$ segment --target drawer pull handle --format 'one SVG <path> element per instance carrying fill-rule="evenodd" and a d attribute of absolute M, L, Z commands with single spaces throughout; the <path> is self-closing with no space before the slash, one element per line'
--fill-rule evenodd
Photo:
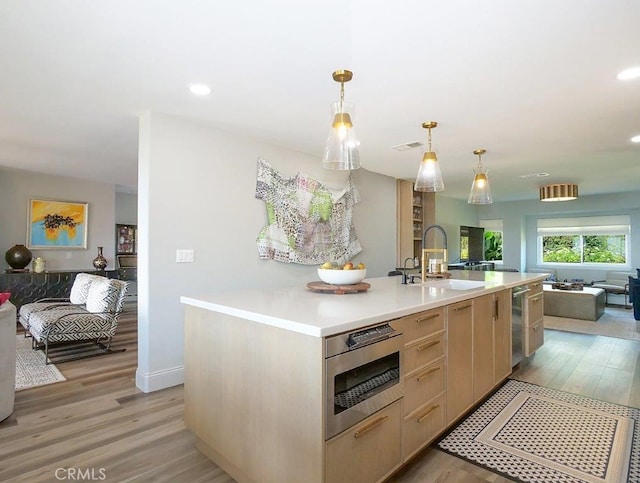
<path fill-rule="evenodd" d="M 428 316 L 423 317 L 416 320 L 416 324 L 417 322 L 418 324 L 423 322 L 429 320 L 439 317 L 441 315 L 438 313 L 434 314 L 432 314 Z"/>
<path fill-rule="evenodd" d="M 534 283 L 533 282 L 532 287 L 539 287 L 540 285 L 540 283 Z"/>
<path fill-rule="evenodd" d="M 379 425 L 387 419 L 388 419 L 388 416 L 382 416 L 373 421 L 367 425 L 357 430 L 353 433 L 354 438 L 358 438 Z"/>
<path fill-rule="evenodd" d="M 420 382 L 421 380 L 427 376 L 440 370 L 441 369 L 438 365 L 438 367 L 432 368 L 424 372 L 417 376 L 417 381 Z"/>
<path fill-rule="evenodd" d="M 435 406 L 430 407 L 424 414 L 417 419 L 417 421 L 418 423 L 422 423 L 427 417 L 440 407 L 439 405 L 435 405 Z"/>
<path fill-rule="evenodd" d="M 542 294 L 538 294 L 538 295 L 533 296 L 528 299 L 533 302 L 538 302 L 542 296 Z"/>
<path fill-rule="evenodd" d="M 440 340 L 436 340 L 425 344 L 416 348 L 417 353 L 418 352 L 422 352 L 421 351 L 439 344 L 440 342 Z"/>
<path fill-rule="evenodd" d="M 467 309 L 471 307 L 471 304 L 466 305 L 461 307 L 456 307 L 455 306 L 454 311 L 459 311 Z"/>

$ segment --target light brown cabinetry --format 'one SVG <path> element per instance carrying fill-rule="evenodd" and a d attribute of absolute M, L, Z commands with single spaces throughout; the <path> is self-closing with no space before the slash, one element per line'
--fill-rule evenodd
<path fill-rule="evenodd" d="M 473 379 L 472 383 L 473 389 L 473 402 L 477 401 L 493 387 L 495 379 L 494 370 L 494 334 L 493 327 L 494 323 L 493 316 L 493 294 L 489 294 L 473 300 Z"/>
<path fill-rule="evenodd" d="M 508 289 L 395 319 L 389 324 L 403 334 L 402 365 L 404 396 L 327 441 L 325 437 L 326 339 L 300 333 L 189 305 L 185 312 L 185 424 L 194 434 L 198 448 L 238 481 L 298 481 L 301 474 L 306 482 L 329 483 L 348 481 L 377 482 L 385 479 L 431 442 L 505 378 L 511 371 L 511 290 Z M 245 344 L 250 339 L 257 343 Z"/>
<path fill-rule="evenodd" d="M 447 306 L 447 371 L 446 384 L 447 390 L 446 413 L 447 425 L 454 421 L 473 404 L 473 389 L 472 382 L 473 360 L 473 300 L 468 300 Z"/>
<path fill-rule="evenodd" d="M 511 363 L 510 290 L 501 291 L 447 306 L 447 424 L 453 423 L 466 411 L 486 395 L 511 372 Z"/>
<path fill-rule="evenodd" d="M 507 289 L 494 293 L 494 379 L 495 384 L 500 382 L 510 375 L 512 371 L 512 334 L 511 319 L 512 305 L 511 290 Z"/>
<path fill-rule="evenodd" d="M 528 285 L 530 291 L 527 295 L 527 311 L 524 320 L 524 356 L 528 357 L 534 354 L 537 349 L 543 345 L 544 341 L 544 326 L 543 319 L 544 315 L 543 282 L 535 282 Z"/>
<path fill-rule="evenodd" d="M 413 191 L 413 181 L 397 180 L 397 187 L 397 267 L 403 267 L 405 258 L 416 258 L 420 259 L 421 255 L 420 251 L 421 247 L 422 234 L 425 228 L 435 222 L 435 193 L 425 193 Z M 406 263 L 409 267 L 413 265 Z"/>
<path fill-rule="evenodd" d="M 482 398 L 511 373 L 511 301 L 509 289 L 498 292 L 474 299 L 473 342 L 474 364 L 473 373 L 474 403 Z"/>
<path fill-rule="evenodd" d="M 402 318 L 392 322 L 393 328 L 403 333 L 405 343 L 403 355 L 403 367 L 405 394 L 403 404 L 402 452 L 404 461 L 431 442 L 445 428 L 445 375 L 446 371 L 445 356 L 445 308 L 438 308 Z"/>
<path fill-rule="evenodd" d="M 338 482 L 352 483 L 357 481 L 368 482 L 378 482 L 395 470 L 402 463 L 401 450 L 401 440 L 402 400 L 398 400 L 340 434 L 327 442 L 325 452 L 325 481 L 333 483 Z"/>

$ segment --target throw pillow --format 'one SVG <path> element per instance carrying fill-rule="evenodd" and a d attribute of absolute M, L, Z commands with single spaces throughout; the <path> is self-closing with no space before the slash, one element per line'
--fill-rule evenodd
<path fill-rule="evenodd" d="M 121 291 L 121 282 L 118 280 L 100 277 L 93 281 L 90 286 L 86 302 L 86 310 L 92 313 L 109 312 L 116 312 L 120 303 Z"/>
<path fill-rule="evenodd" d="M 70 303 L 78 305 L 83 305 L 86 303 L 89 289 L 93 281 L 97 279 L 103 278 L 96 275 L 85 273 L 78 273 L 75 278 L 70 293 Z"/>

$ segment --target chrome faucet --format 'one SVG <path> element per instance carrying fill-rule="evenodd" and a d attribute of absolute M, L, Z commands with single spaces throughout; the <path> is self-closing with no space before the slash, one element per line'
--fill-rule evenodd
<path fill-rule="evenodd" d="M 436 224 L 426 227 L 422 235 L 421 248 L 421 268 L 422 282 L 424 283 L 426 280 L 426 266 L 428 262 L 427 255 L 428 251 L 441 251 L 443 254 L 443 267 L 446 272 L 447 256 L 447 236 L 445 230 L 441 226 Z M 427 233 L 432 229 L 436 229 L 440 231 L 443 237 L 443 249 L 440 250 L 428 249 L 425 248 L 426 243 L 426 239 Z"/>
<path fill-rule="evenodd" d="M 402 284 L 407 284 L 408 278 L 407 273 L 407 269 L 406 264 L 407 260 L 414 260 L 413 257 L 408 257 L 404 260 L 403 265 L 403 269 Z M 413 263 L 413 268 L 415 268 L 415 263 Z"/>

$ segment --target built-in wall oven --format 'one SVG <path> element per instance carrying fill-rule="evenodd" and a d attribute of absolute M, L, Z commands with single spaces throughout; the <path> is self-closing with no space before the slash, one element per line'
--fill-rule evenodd
<path fill-rule="evenodd" d="M 393 329 L 387 322 L 354 332 L 327 337 L 325 350 L 326 388 L 326 408 L 325 439 L 329 439 L 403 396 L 403 380 L 401 376 L 401 356 L 403 345 L 402 334 Z"/>

